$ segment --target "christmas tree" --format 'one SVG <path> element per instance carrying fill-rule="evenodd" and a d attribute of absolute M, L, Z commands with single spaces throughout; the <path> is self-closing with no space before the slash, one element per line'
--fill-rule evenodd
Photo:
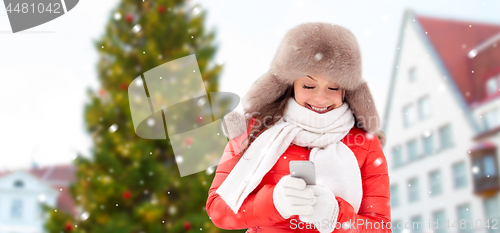
<path fill-rule="evenodd" d="M 213 168 L 184 177 L 180 177 L 173 150 L 168 137 L 164 140 L 154 140 L 142 138 L 136 134 L 132 120 L 127 89 L 132 81 L 143 73 L 166 62 L 194 54 L 207 92 L 216 92 L 222 65 L 212 62 L 217 46 L 213 45 L 216 32 L 206 32 L 203 25 L 206 14 L 198 5 L 191 7 L 183 0 L 123 0 L 112 12 L 103 37 L 93 42 L 100 56 L 97 70 L 101 86 L 99 90 L 87 89 L 90 100 L 85 107 L 86 128 L 93 139 L 94 145 L 90 156 L 78 155 L 74 162 L 76 169 L 76 182 L 68 188 L 78 208 L 78 215 L 74 216 L 46 205 L 42 206 L 47 216 L 45 228 L 48 232 L 126 233 L 133 232 L 227 232 L 213 225 L 208 216 L 205 208 L 210 184 L 215 174 Z M 193 139 L 187 137 L 186 142 L 187 146 L 193 143 Z"/>

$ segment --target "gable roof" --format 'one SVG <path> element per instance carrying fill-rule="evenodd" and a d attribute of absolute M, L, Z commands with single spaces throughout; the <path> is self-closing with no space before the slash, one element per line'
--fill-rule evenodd
<path fill-rule="evenodd" d="M 484 49 L 485 45 L 479 46 L 487 41 L 486 46 L 496 39 L 500 32 L 500 25 L 476 22 L 442 19 L 418 15 L 416 18 L 419 22 L 447 70 L 451 75 L 461 94 L 468 106 L 471 106 L 473 102 L 480 101 L 484 98 L 485 82 L 484 78 L 477 77 L 479 67 L 473 65 L 469 54 L 474 48 L 479 49 Z"/>
<path fill-rule="evenodd" d="M 446 76 L 445 81 L 450 88 L 453 95 L 458 102 L 466 119 L 477 134 L 481 129 L 472 116 L 469 107 L 466 96 L 470 96 L 470 90 L 467 89 L 467 85 L 471 85 L 470 79 L 467 72 L 468 63 L 468 59 L 467 55 L 471 49 L 495 35 L 494 31 L 498 28 L 498 32 L 500 32 L 500 24 L 495 27 L 489 24 L 479 23 L 437 18 L 419 15 L 408 9 L 405 12 L 401 26 L 397 48 L 401 48 L 405 35 L 406 25 L 406 21 L 415 19 L 415 25 L 417 32 L 424 44 L 430 51 L 430 56 L 436 64 L 440 72 Z M 392 72 L 388 98 L 384 115 L 384 119 L 383 132 L 387 129 L 393 96 L 396 75 L 402 49 L 397 49 Z M 475 32 L 468 31 L 465 26 L 476 25 L 474 30 L 485 31 L 477 35 L 469 36 Z M 462 49 L 462 42 L 469 43 L 468 49 Z M 468 38 L 464 40 L 460 39 Z"/>

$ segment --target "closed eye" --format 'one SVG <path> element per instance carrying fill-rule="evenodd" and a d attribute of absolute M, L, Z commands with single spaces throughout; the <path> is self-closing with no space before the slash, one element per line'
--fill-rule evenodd
<path fill-rule="evenodd" d="M 311 87 L 303 85 L 303 88 L 308 89 L 312 89 L 315 87 Z M 329 88 L 330 90 L 334 90 L 335 91 L 339 90 L 339 88 Z"/>

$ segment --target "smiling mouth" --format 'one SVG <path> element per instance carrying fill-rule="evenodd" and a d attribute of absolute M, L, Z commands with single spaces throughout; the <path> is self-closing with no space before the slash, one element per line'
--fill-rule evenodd
<path fill-rule="evenodd" d="M 307 103 L 305 104 L 309 107 L 308 108 L 318 113 L 323 113 L 327 111 L 332 108 L 333 105 L 327 106 L 329 107 L 319 108 L 315 107 Z"/>

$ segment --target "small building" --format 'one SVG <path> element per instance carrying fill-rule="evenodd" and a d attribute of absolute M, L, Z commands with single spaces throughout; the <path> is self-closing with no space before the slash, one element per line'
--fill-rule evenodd
<path fill-rule="evenodd" d="M 26 170 L 16 170 L 0 173 L 0 233 L 40 233 L 44 232 L 43 225 L 46 218 L 43 214 L 40 204 L 43 202 L 51 206 L 55 206 L 58 211 L 63 211 L 75 215 L 77 211 L 73 200 L 67 188 L 71 182 L 74 182 L 74 167 L 71 165 L 58 165 L 41 168 L 34 168 Z"/>

